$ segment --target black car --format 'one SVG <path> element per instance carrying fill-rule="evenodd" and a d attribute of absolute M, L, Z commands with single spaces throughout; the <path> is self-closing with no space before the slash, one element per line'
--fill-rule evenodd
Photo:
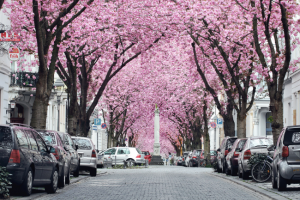
<path fill-rule="evenodd" d="M 78 147 L 79 146 L 75 144 L 71 138 L 71 137 L 68 133 L 58 132 L 58 133 L 62 140 L 64 145 L 64 147 L 69 154 L 70 154 L 71 158 L 70 169 L 70 173 L 72 173 L 74 177 L 78 177 L 79 176 L 80 162 L 80 158 L 77 152 Z"/>
<path fill-rule="evenodd" d="M 226 157 L 229 152 L 229 148 L 230 149 L 237 138 L 238 137 L 228 137 L 228 136 L 223 139 L 219 149 L 217 149 L 218 154 L 217 157 L 217 171 L 225 173 L 226 165 L 225 166 L 226 161 Z"/>
<path fill-rule="evenodd" d="M 18 125 L 9 124 L 11 125 L 0 125 L 0 166 L 6 167 L 8 172 L 11 174 L 10 178 L 13 188 L 17 188 L 23 195 L 27 196 L 31 195 L 32 187 L 45 187 L 47 193 L 55 193 L 58 185 L 58 177 L 59 169 L 57 161 L 54 155 L 51 154 L 56 150 L 51 146 L 47 146 L 43 139 L 36 131 L 31 128 Z"/>

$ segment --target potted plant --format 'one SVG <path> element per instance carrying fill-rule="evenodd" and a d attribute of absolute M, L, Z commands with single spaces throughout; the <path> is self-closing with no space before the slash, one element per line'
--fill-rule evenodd
<path fill-rule="evenodd" d="M 10 195 L 9 191 L 8 186 L 12 184 L 11 183 L 8 179 L 8 178 L 10 174 L 7 172 L 6 167 L 1 167 L 0 165 L 0 199 L 10 199 Z"/>

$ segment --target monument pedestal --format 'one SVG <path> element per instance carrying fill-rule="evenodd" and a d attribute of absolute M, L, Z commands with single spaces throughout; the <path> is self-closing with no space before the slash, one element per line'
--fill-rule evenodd
<path fill-rule="evenodd" d="M 163 159 L 162 159 L 160 155 L 153 155 L 151 159 L 151 163 L 150 161 L 149 165 L 164 165 Z"/>

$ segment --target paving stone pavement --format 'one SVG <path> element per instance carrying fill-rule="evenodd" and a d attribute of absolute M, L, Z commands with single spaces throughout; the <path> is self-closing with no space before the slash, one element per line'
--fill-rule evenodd
<path fill-rule="evenodd" d="M 246 184 L 251 188 L 253 189 L 258 188 L 260 188 L 268 192 L 274 193 L 277 198 L 276 198 L 277 200 L 280 196 L 286 198 L 284 199 L 296 200 L 300 200 L 300 186 L 299 184 L 295 184 L 287 185 L 287 190 L 285 191 L 280 191 L 280 193 L 277 189 L 273 189 L 272 187 L 272 183 L 271 182 L 259 183 L 256 182 L 250 178 L 249 180 L 243 180 L 241 179 L 237 176 L 228 176 L 224 174 L 220 173 L 213 173 L 213 175 L 222 177 L 235 182 L 237 183 Z"/>
<path fill-rule="evenodd" d="M 37 199 L 41 200 L 80 199 L 91 200 L 95 199 L 114 200 L 120 199 L 125 200 L 133 200 L 137 199 L 150 200 L 159 200 L 178 199 L 182 200 L 189 199 L 200 199 L 211 200 L 215 199 L 230 200 L 237 200 L 270 199 L 270 198 L 225 179 L 212 175 L 212 169 L 206 168 L 189 168 L 177 166 L 150 166 L 149 168 L 137 169 L 104 169 L 98 170 L 103 174 L 94 178 L 89 178 L 69 186 L 67 189 L 59 190 L 56 194 L 46 195 Z"/>

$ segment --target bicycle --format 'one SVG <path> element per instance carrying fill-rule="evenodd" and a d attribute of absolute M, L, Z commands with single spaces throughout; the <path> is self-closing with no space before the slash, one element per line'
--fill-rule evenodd
<path fill-rule="evenodd" d="M 272 167 L 270 163 L 274 162 L 273 161 L 273 159 L 269 156 L 270 154 L 270 152 L 268 152 L 268 155 L 263 155 L 264 158 L 265 157 L 263 161 L 255 164 L 254 165 L 251 170 L 251 174 L 253 179 L 258 182 L 261 183 L 268 181 L 271 177 L 272 173 Z M 262 156 L 262 155 L 258 155 L 258 156 Z"/>

